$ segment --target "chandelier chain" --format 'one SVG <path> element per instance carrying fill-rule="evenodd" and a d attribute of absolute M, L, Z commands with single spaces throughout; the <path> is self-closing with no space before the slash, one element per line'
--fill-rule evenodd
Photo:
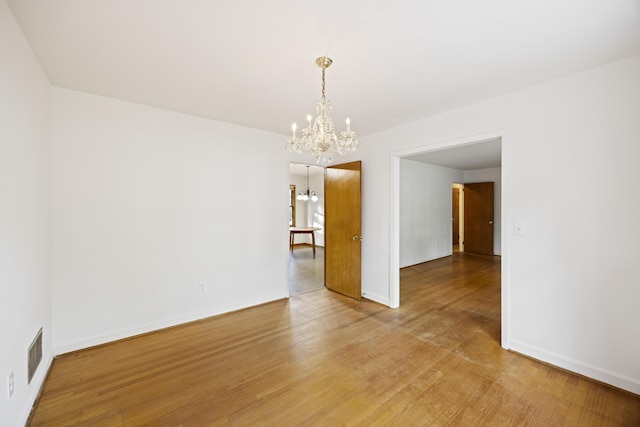
<path fill-rule="evenodd" d="M 324 66 L 322 69 L 322 101 L 325 101 L 326 97 L 325 96 L 325 72 L 326 68 Z"/>

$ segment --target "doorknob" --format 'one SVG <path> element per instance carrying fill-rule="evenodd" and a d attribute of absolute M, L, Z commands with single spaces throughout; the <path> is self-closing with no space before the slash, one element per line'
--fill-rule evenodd
<path fill-rule="evenodd" d="M 355 241 L 362 241 L 362 236 L 360 236 L 356 235 L 352 237 L 352 240 Z"/>
<path fill-rule="evenodd" d="M 489 225 L 492 225 L 493 223 L 493 221 L 489 221 Z"/>

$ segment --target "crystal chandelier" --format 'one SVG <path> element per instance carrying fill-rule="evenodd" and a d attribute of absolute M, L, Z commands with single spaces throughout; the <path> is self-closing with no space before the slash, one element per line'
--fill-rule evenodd
<path fill-rule="evenodd" d="M 302 192 L 298 194 L 297 199 L 303 201 L 308 201 L 310 198 L 312 202 L 316 202 L 318 199 L 317 195 L 316 195 L 315 191 L 310 191 L 309 186 L 309 170 L 310 166 L 306 166 L 307 170 L 307 187 L 306 192 L 302 193 Z"/>
<path fill-rule="evenodd" d="M 332 64 L 332 60 L 327 57 L 320 57 L 316 59 L 316 63 L 322 70 L 322 98 L 316 105 L 316 117 L 312 119 L 311 115 L 307 115 L 308 126 L 302 130 L 302 137 L 296 137 L 296 122 L 292 126 L 292 137 L 287 139 L 287 150 L 301 153 L 307 151 L 315 157 L 318 164 L 326 165 L 330 163 L 332 159 L 332 154 L 336 152 L 342 155 L 356 152 L 358 143 L 357 134 L 350 129 L 350 120 L 346 118 L 346 131 L 341 132 L 339 138 L 335 133 L 333 121 L 331 117 L 331 106 L 330 101 L 325 98 L 325 70 Z"/>

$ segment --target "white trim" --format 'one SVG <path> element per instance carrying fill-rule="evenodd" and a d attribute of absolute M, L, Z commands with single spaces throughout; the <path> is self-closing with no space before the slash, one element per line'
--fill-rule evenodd
<path fill-rule="evenodd" d="M 534 346 L 514 340 L 511 340 L 511 350 L 522 354 L 548 364 L 568 370 L 598 381 L 612 385 L 619 388 L 636 394 L 640 394 L 640 381 L 635 378 L 615 372 L 555 353 L 549 352 Z"/>
<path fill-rule="evenodd" d="M 390 234 L 390 251 L 390 262 L 389 299 L 389 304 L 390 308 L 398 308 L 400 304 L 400 282 L 399 267 L 400 263 L 399 256 L 399 229 L 400 179 L 400 157 L 391 152 L 390 161 Z"/>
<path fill-rule="evenodd" d="M 503 136 L 507 133 L 506 129 L 499 129 L 501 130 L 489 131 L 484 133 L 472 135 L 451 140 L 447 140 L 431 144 L 423 145 L 393 152 L 390 153 L 391 156 L 401 157 L 400 158 L 428 152 L 431 152 L 480 143 L 505 137 Z"/>
<path fill-rule="evenodd" d="M 53 351 L 54 355 L 56 356 L 105 344 L 177 326 L 206 319 L 212 317 L 237 311 L 252 307 L 286 299 L 286 295 L 283 296 L 267 298 L 263 300 L 249 300 L 241 301 L 232 306 L 225 306 L 223 310 L 219 308 L 175 317 L 164 321 L 151 323 L 144 325 L 108 334 L 54 346 Z"/>
<path fill-rule="evenodd" d="M 388 298 L 375 294 L 363 291 L 362 293 L 362 297 L 375 302 L 386 306 L 390 306 L 390 302 Z"/>
<path fill-rule="evenodd" d="M 510 164 L 509 158 L 510 146 L 508 135 L 508 130 L 503 130 L 501 136 L 501 240 L 501 333 L 501 346 L 508 350 L 510 347 L 510 309 L 511 305 L 510 296 L 510 287 L 511 281 L 509 273 L 510 245 L 511 236 L 509 232 L 510 215 L 506 201 L 510 198 L 509 185 L 509 172 L 508 168 Z"/>
<path fill-rule="evenodd" d="M 283 235 L 286 239 L 286 244 L 284 248 L 285 278 L 286 278 L 285 283 L 286 288 L 285 290 L 285 294 L 287 298 L 291 298 L 290 267 L 290 243 L 289 224 L 288 220 L 289 216 L 289 207 L 287 203 L 284 207 L 283 224 Z M 286 176 L 285 180 L 286 184 L 286 188 L 289 189 L 291 184 L 290 173 L 291 164 L 295 162 L 289 160 L 286 164 Z M 285 242 L 284 238 L 282 242 Z"/>

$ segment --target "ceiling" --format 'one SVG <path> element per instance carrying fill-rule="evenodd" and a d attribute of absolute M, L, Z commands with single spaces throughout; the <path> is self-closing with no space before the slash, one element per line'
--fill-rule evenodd
<path fill-rule="evenodd" d="M 469 144 L 434 151 L 426 152 L 404 157 L 404 159 L 466 171 L 501 167 L 501 138 L 494 138 L 487 140 L 479 141 Z M 319 175 L 324 174 L 324 167 L 291 163 L 289 166 L 290 175 L 306 176 L 308 167 L 310 176 Z"/>
<path fill-rule="evenodd" d="M 467 145 L 427 152 L 405 157 L 406 159 L 465 171 L 501 167 L 501 138 L 496 138 Z"/>
<path fill-rule="evenodd" d="M 295 164 L 293 163 L 289 165 L 289 171 L 290 175 L 307 176 L 307 165 L 301 164 Z M 316 166 L 309 166 L 309 176 L 322 175 L 324 174 L 324 167 Z"/>
<path fill-rule="evenodd" d="M 640 2 L 636 0 L 556 0 L 552 1 L 474 0 L 393 0 L 178 0 L 11 0 L 7 2 L 53 85 L 284 134 L 288 133 L 292 122 L 303 123 L 321 95 L 320 70 L 314 63 L 317 56 L 328 55 L 335 61 L 327 71 L 327 96 L 333 103 L 333 116 L 340 131 L 345 117 L 351 118 L 352 128 L 362 136 L 640 53 Z"/>
<path fill-rule="evenodd" d="M 501 167 L 501 138 L 494 138 L 465 145 L 417 154 L 405 157 L 404 159 L 455 169 L 466 171 Z M 319 166 L 309 166 L 302 164 L 295 164 L 293 163 L 289 165 L 290 169 L 290 175 L 306 176 L 308 167 L 309 167 L 309 176 L 320 175 L 324 173 L 324 168 Z"/>

